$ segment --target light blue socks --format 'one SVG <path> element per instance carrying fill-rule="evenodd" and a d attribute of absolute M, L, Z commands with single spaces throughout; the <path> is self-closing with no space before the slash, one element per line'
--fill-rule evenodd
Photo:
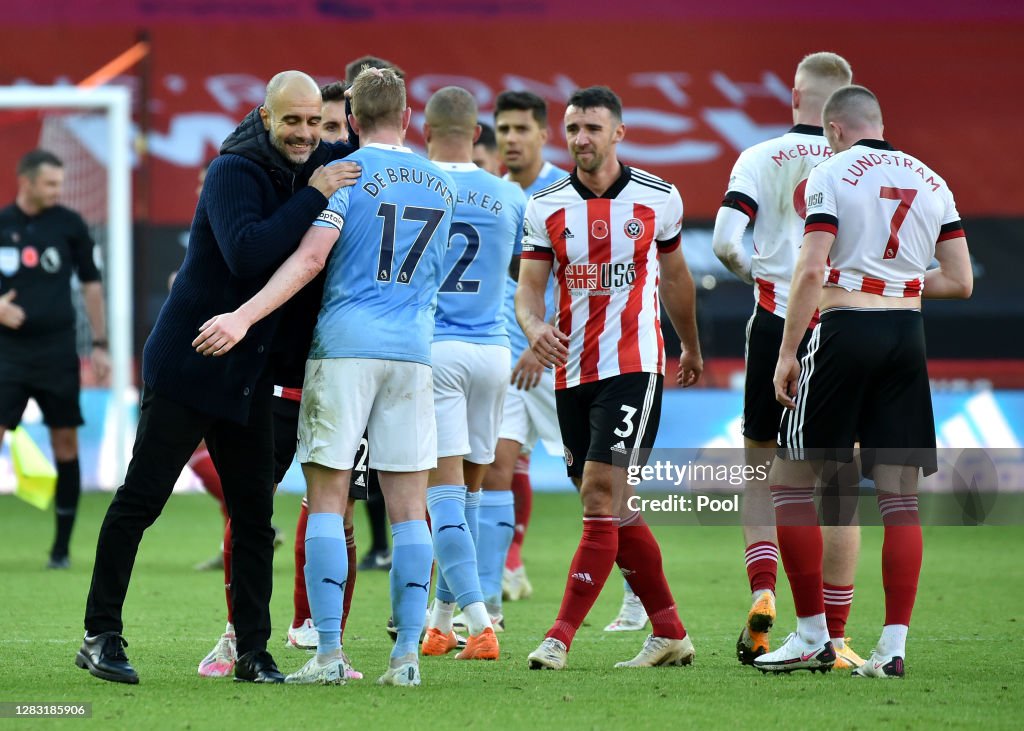
<path fill-rule="evenodd" d="M 398 635 L 390 657 L 395 658 L 418 653 L 420 636 L 423 629 L 428 599 L 433 553 L 430 531 L 424 519 L 392 524 L 392 567 L 390 573 L 390 583 L 393 619 Z"/>
<path fill-rule="evenodd" d="M 482 491 L 479 513 L 479 524 L 477 544 L 477 558 L 481 589 L 489 612 L 493 615 L 500 614 L 502 599 L 502 578 L 506 555 L 513 538 L 515 530 L 514 499 L 511 490 L 504 491 Z"/>
<path fill-rule="evenodd" d="M 318 653 L 323 654 L 331 653 L 341 648 L 341 622 L 344 592 L 348 571 L 348 561 L 342 516 L 334 513 L 311 513 L 308 517 L 305 539 L 306 560 L 305 569 L 306 589 L 313 621 L 319 634 Z"/>

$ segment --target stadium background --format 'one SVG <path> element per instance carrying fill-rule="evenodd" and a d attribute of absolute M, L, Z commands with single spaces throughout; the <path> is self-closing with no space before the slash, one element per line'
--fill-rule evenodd
<path fill-rule="evenodd" d="M 927 302 L 926 324 L 940 438 L 952 446 L 1020 446 L 1024 433 L 1024 370 L 1024 302 L 1018 293 L 1024 265 L 1024 186 L 1013 131 L 1023 111 L 1024 63 L 1015 50 L 1024 29 L 1024 5 L 1012 0 L 996 0 L 979 7 L 953 2 L 867 0 L 841 9 L 788 0 L 769 4 L 740 0 L 724 6 L 657 0 L 631 5 L 592 1 L 585 8 L 552 0 L 470 2 L 337 0 L 71 0 L 41 0 L 4 9 L 0 84 L 74 84 L 141 39 L 149 42 L 150 54 L 115 81 L 134 90 L 135 351 L 138 355 L 166 293 L 167 276 L 180 262 L 195 201 L 196 172 L 243 115 L 260 102 L 269 76 L 284 68 L 301 68 L 323 82 L 341 77 L 346 61 L 369 52 L 392 60 L 406 70 L 414 118 L 409 143 L 419 146 L 423 104 L 441 85 L 458 84 L 473 91 L 487 120 L 497 93 L 506 88 L 527 88 L 547 97 L 553 111 L 548 158 L 563 166 L 568 161 L 558 126 L 563 99 L 577 86 L 606 83 L 623 96 L 628 133 L 619 156 L 676 183 L 686 204 L 684 249 L 698 282 L 700 327 L 707 369 L 701 391 L 667 393 L 659 446 L 738 444 L 743 328 L 752 306 L 750 289 L 727 274 L 710 252 L 710 227 L 738 151 L 788 128 L 791 75 L 799 57 L 816 50 L 836 50 L 852 62 L 856 81 L 873 89 L 882 101 L 889 141 L 926 161 L 949 181 L 965 223 L 975 265 L 976 289 L 970 302 Z M 0 116 L 0 200 L 14 199 L 16 160 L 39 141 L 44 121 L 39 114 L 3 112 Z M 96 487 L 110 448 L 104 421 L 109 393 L 88 388 L 82 397 L 87 423 L 82 433 L 84 482 Z M 106 155 L 94 119 L 70 119 L 66 127 L 100 172 Z M 557 458 L 535 460 L 535 486 L 566 487 Z M 13 484 L 5 451 L 0 454 L 0 491 Z M 47 442 L 37 412 L 25 418 L 37 442 Z M 301 489 L 301 478 L 293 471 L 285 486 Z"/>

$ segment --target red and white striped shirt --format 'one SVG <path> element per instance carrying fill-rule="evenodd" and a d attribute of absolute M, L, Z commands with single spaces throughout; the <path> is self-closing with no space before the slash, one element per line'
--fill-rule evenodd
<path fill-rule="evenodd" d="M 755 281 L 755 300 L 758 306 L 785 319 L 791 281 L 804 232 L 805 188 L 811 169 L 833 154 L 820 127 L 798 124 L 781 136 L 750 147 L 741 154 L 734 165 L 722 206 L 742 211 L 752 221 L 754 251 L 751 261 L 751 274 Z"/>
<path fill-rule="evenodd" d="M 916 297 L 922 295 L 925 272 L 932 260 L 937 242 L 964 236 L 963 228 L 952 195 L 944 180 L 920 161 L 880 140 L 861 140 L 847 150 L 834 156 L 815 167 L 808 180 L 805 232 L 826 231 L 836 235 L 828 260 L 825 285 L 892 297 Z"/>
<path fill-rule="evenodd" d="M 683 209 L 681 198 L 675 186 L 645 171 L 624 166 L 620 177 L 600 198 L 583 185 L 575 173 L 531 196 L 526 211 L 522 258 L 552 260 L 556 286 L 557 327 L 570 337 L 568 363 L 555 369 L 555 389 L 563 389 L 623 374 L 637 372 L 664 373 L 664 346 L 660 323 L 658 252 L 671 252 L 679 246 Z"/>

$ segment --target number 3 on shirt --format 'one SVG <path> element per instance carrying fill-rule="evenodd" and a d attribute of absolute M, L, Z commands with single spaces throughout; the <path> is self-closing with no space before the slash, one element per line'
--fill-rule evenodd
<path fill-rule="evenodd" d="M 882 260 L 888 260 L 896 258 L 900 245 L 898 233 L 913 203 L 918 191 L 914 189 L 906 189 L 882 186 L 880 190 L 880 198 L 899 201 L 890 221 L 890 233 Z"/>
<path fill-rule="evenodd" d="M 420 231 L 400 267 L 395 281 L 402 284 L 408 284 L 413 276 L 423 252 L 444 216 L 444 210 L 411 206 L 405 206 L 401 216 L 402 220 L 423 222 Z M 392 203 L 381 203 L 376 216 L 383 219 L 383 224 L 377 276 L 377 282 L 392 282 L 392 271 L 398 218 L 396 205 Z"/>
<path fill-rule="evenodd" d="M 634 429 L 633 416 L 637 413 L 637 409 L 628 405 L 622 404 L 621 409 L 623 413 L 622 422 L 622 426 L 613 430 L 614 435 L 624 438 L 628 437 L 633 434 Z"/>

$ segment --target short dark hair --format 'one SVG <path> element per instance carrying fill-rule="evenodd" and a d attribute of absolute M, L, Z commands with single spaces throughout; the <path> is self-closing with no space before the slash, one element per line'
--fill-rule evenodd
<path fill-rule="evenodd" d="M 406 75 L 403 69 L 388 60 L 378 57 L 370 55 L 364 55 L 348 63 L 345 68 L 345 83 L 350 86 L 355 80 L 364 67 L 371 67 L 381 69 L 389 68 L 393 70 L 399 78 L 404 79 Z"/>
<path fill-rule="evenodd" d="M 544 128 L 547 124 L 547 104 L 543 98 L 531 92 L 506 90 L 497 95 L 495 106 L 495 119 L 502 112 L 512 110 L 530 111 L 533 117 L 540 127 Z"/>
<path fill-rule="evenodd" d="M 63 167 L 63 163 L 60 158 L 48 150 L 40 149 L 36 149 L 25 154 L 19 161 L 17 167 L 17 176 L 27 176 L 33 179 L 42 165 L 50 165 L 56 167 Z"/>
<path fill-rule="evenodd" d="M 858 85 L 848 85 L 839 88 L 832 93 L 824 104 L 822 116 L 824 121 L 831 121 L 838 118 L 848 122 L 882 124 L 882 118 L 880 104 L 875 94 L 865 87 Z"/>
<path fill-rule="evenodd" d="M 344 92 L 348 85 L 345 81 L 336 81 L 323 85 L 320 89 L 323 102 L 336 102 L 344 100 Z"/>
<path fill-rule="evenodd" d="M 475 144 L 484 146 L 488 150 L 494 152 L 497 148 L 497 143 L 494 128 L 488 124 L 483 122 L 478 122 L 481 129 L 479 137 Z"/>
<path fill-rule="evenodd" d="M 592 86 L 586 88 L 578 89 L 569 97 L 567 105 L 576 107 L 580 109 L 589 109 L 604 108 L 608 109 L 616 120 L 622 121 L 622 106 L 621 99 L 609 88 L 605 86 Z"/>

